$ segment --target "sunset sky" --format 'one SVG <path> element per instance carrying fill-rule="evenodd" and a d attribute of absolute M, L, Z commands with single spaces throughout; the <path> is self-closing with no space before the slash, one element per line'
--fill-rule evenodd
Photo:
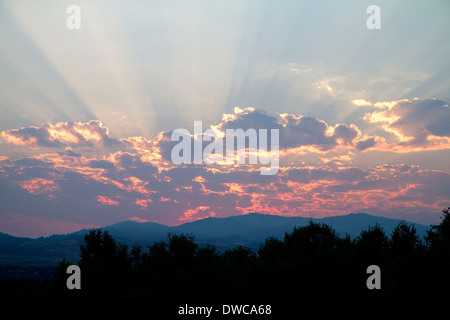
<path fill-rule="evenodd" d="M 450 1 L 264 1 L 260 0 L 174 1 L 9 1 L 0 2 L 0 232 L 18 236 L 38 237 L 71 232 L 86 228 L 100 227 L 127 220 L 175 225 L 208 217 L 224 217 L 255 212 L 288 216 L 322 217 L 361 212 L 426 224 L 438 223 L 443 207 L 450 206 Z M 192 132 L 195 120 L 203 121 L 203 130 L 212 127 L 223 132 L 227 128 L 280 129 L 280 167 L 277 175 L 263 176 L 254 165 L 175 165 L 171 160 L 171 131 L 183 127 Z M 366 8 L 373 3 L 381 8 L 381 30 L 368 30 Z M 81 8 L 81 30 L 68 30 L 66 8 L 74 4 Z"/>

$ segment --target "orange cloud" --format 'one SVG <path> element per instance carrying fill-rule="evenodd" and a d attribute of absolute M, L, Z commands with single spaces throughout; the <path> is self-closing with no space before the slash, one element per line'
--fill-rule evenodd
<path fill-rule="evenodd" d="M 149 184 L 146 182 L 136 177 L 130 176 L 132 177 L 124 178 L 123 180 L 131 183 L 129 184 L 131 185 L 123 185 L 120 187 L 130 192 L 133 191 L 137 192 L 143 195 L 151 195 L 152 193 L 156 193 L 156 191 L 149 190 L 145 187 Z"/>
<path fill-rule="evenodd" d="M 197 178 L 191 179 L 196 182 L 202 183 L 206 181 L 203 177 L 199 176 L 195 177 Z"/>
<path fill-rule="evenodd" d="M 27 146 L 33 149 L 39 149 L 40 145 L 49 146 L 60 146 L 57 143 L 53 144 L 51 140 L 46 141 L 45 138 L 39 139 L 43 141 L 38 141 L 38 137 L 34 136 L 34 133 L 43 132 L 39 128 L 33 127 L 18 129 L 4 131 L 0 132 L 2 136 L 6 142 L 11 143 L 17 145 Z"/>
<path fill-rule="evenodd" d="M 225 183 L 223 184 L 229 187 L 229 191 L 230 193 L 234 193 L 243 194 L 244 192 L 242 188 L 242 185 L 238 183 Z"/>
<path fill-rule="evenodd" d="M 18 182 L 19 185 L 30 193 L 33 194 L 47 194 L 58 190 L 59 186 L 52 180 L 41 178 L 34 178 L 34 179 L 23 181 Z"/>
<path fill-rule="evenodd" d="M 210 209 L 210 206 L 199 206 L 194 209 L 189 209 L 184 212 L 183 216 L 180 217 L 176 220 L 181 221 L 188 221 L 197 220 L 201 218 L 205 218 L 205 216 L 199 217 L 194 217 L 200 213 L 198 212 L 204 212 Z M 213 212 L 211 212 L 209 216 L 214 216 L 217 215 Z"/>
<path fill-rule="evenodd" d="M 137 217 L 131 217 L 133 218 L 128 218 L 128 220 L 133 221 L 140 223 L 145 223 L 150 221 L 151 220 L 144 219 Z"/>
<path fill-rule="evenodd" d="M 136 205 L 138 205 L 144 208 L 147 208 L 148 205 L 153 202 L 151 199 L 136 199 Z"/>
<path fill-rule="evenodd" d="M 109 205 L 116 206 L 120 204 L 119 202 L 111 199 L 105 196 L 98 196 L 97 199 L 97 201 L 101 203 L 103 205 Z"/>

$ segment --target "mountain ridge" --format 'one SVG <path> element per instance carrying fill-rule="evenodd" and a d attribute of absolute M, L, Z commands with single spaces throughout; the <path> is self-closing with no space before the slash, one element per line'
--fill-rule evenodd
<path fill-rule="evenodd" d="M 138 244 L 145 247 L 157 241 L 167 241 L 167 233 L 182 234 L 192 234 L 200 246 L 208 244 L 214 245 L 219 251 L 241 245 L 256 251 L 266 238 L 273 237 L 281 239 L 286 232 L 291 232 L 294 227 L 301 227 L 306 225 L 311 221 L 328 224 L 335 230 L 338 236 L 343 237 L 347 234 L 352 238 L 358 236 L 360 232 L 376 224 L 381 226 L 388 237 L 401 220 L 375 216 L 364 213 L 359 213 L 321 218 L 299 217 L 288 217 L 256 213 L 221 218 L 211 217 L 186 223 L 176 226 L 168 226 L 153 222 L 122 221 L 100 229 L 107 231 L 119 242 L 129 245 Z M 83 243 L 84 235 L 94 229 L 85 229 L 63 235 L 53 235 L 36 239 L 16 237 L 0 232 L 0 265 L 36 265 L 41 266 L 56 265 L 63 257 L 75 262 L 79 256 L 79 247 Z M 414 225 L 421 240 L 429 227 L 416 223 L 405 221 L 408 225 Z"/>

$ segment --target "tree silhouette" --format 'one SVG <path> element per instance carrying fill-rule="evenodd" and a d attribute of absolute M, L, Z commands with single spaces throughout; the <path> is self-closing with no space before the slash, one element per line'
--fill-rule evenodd
<path fill-rule="evenodd" d="M 169 233 L 168 238 L 169 236 L 168 248 L 171 256 L 175 264 L 187 269 L 192 268 L 195 262 L 195 258 L 197 251 L 198 245 L 193 241 L 195 240 L 194 236 L 181 234 L 182 235 L 173 234 Z"/>
<path fill-rule="evenodd" d="M 414 226 L 409 226 L 406 222 L 402 221 L 396 226 L 392 232 L 391 236 L 391 240 L 390 244 L 393 257 L 398 257 L 411 256 L 417 249 L 420 244 L 421 243 L 416 230 Z"/>
<path fill-rule="evenodd" d="M 287 301 L 287 305 L 317 297 L 327 300 L 343 297 L 356 301 L 360 299 L 414 300 L 421 299 L 447 299 L 450 279 L 450 217 L 449 209 L 442 210 L 444 214 L 440 223 L 431 227 L 425 238 L 426 245 L 422 244 L 414 227 L 402 222 L 394 228 L 389 239 L 379 225 L 371 226 L 352 240 L 348 235 L 342 238 L 329 225 L 311 222 L 306 226 L 294 228 L 280 239 L 268 237 L 256 252 L 241 246 L 218 252 L 214 246 L 198 246 L 193 235 L 169 234 L 167 241 L 156 242 L 145 248 L 135 244 L 130 248 L 116 241 L 107 231 L 92 230 L 84 238 L 84 243 L 80 248 L 81 290 L 67 290 L 66 285 L 66 269 L 72 262 L 63 259 L 56 269 L 54 279 L 46 285 L 36 287 L 22 295 L 29 296 L 39 291 L 42 297 L 69 299 L 89 299 L 96 300 L 104 298 L 142 299 L 156 303 L 167 301 L 180 305 L 194 301 L 222 303 L 248 301 L 250 296 L 257 302 Z M 371 264 L 379 265 L 382 275 L 382 290 L 368 290 L 366 286 L 366 269 Z M 1 296 L 11 295 L 11 291 L 0 291 Z M 27 286 L 23 286 L 13 292 L 20 292 Z M 295 289 L 295 295 L 288 294 Z"/>
<path fill-rule="evenodd" d="M 338 239 L 334 230 L 329 225 L 317 223 L 310 221 L 308 225 L 300 228 L 296 227 L 294 229 L 291 233 L 286 233 L 284 239 L 288 251 L 289 251 L 294 255 L 301 255 L 308 256 L 329 250 L 336 246 Z"/>
<path fill-rule="evenodd" d="M 132 268 L 132 260 L 128 253 L 128 247 L 122 244 L 118 244 L 107 231 L 97 230 L 92 230 L 84 237 L 85 245 L 80 246 L 80 258 L 79 265 L 82 271 L 83 281 L 83 290 L 85 290 L 87 295 L 93 296 L 100 295 L 108 295 L 119 292 L 123 293 L 130 279 Z"/>
<path fill-rule="evenodd" d="M 427 231 L 427 235 L 425 238 L 427 244 L 431 250 L 439 254 L 446 256 L 450 256 L 450 212 L 449 214 L 450 207 L 449 207 L 441 211 L 444 213 L 442 217 L 441 223 L 437 225 L 432 225 L 431 229 Z"/>
<path fill-rule="evenodd" d="M 221 284 L 223 293 L 227 296 L 237 298 L 243 298 L 253 294 L 257 294 L 254 289 L 257 287 L 256 279 L 257 273 L 257 257 L 253 251 L 247 248 L 239 246 L 237 248 L 225 250 L 222 254 L 219 269 L 219 280 Z"/>
<path fill-rule="evenodd" d="M 366 263 L 380 265 L 384 260 L 386 256 L 388 249 L 388 239 L 383 229 L 377 224 L 374 226 L 362 231 L 356 240 L 356 254 Z"/>
<path fill-rule="evenodd" d="M 450 206 L 442 211 L 443 213 L 441 221 L 438 225 L 432 225 L 430 230 L 428 230 L 425 239 L 427 246 L 426 262 L 422 271 L 428 275 L 425 283 L 421 281 L 421 287 L 430 292 L 430 296 L 436 299 L 440 299 L 444 298 L 449 299 L 448 289 L 450 286 L 450 278 L 448 270 L 450 269 L 450 212 L 449 214 Z"/>
<path fill-rule="evenodd" d="M 264 244 L 260 245 L 257 253 L 261 260 L 262 260 L 269 264 L 285 259 L 287 256 L 287 249 L 284 242 L 278 239 L 273 237 L 268 237 L 270 238 L 266 238 Z"/>

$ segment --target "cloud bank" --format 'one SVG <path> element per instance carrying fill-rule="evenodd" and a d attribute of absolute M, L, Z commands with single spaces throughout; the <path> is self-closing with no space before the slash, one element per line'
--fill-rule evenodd
<path fill-rule="evenodd" d="M 306 216 L 319 217 L 357 212 L 365 212 L 428 223 L 436 220 L 442 207 L 448 206 L 448 191 L 450 187 L 450 176 L 448 172 L 424 169 L 417 165 L 384 163 L 382 158 L 375 159 L 370 166 L 358 166 L 358 159 L 369 153 L 383 152 L 390 154 L 450 149 L 449 112 L 448 106 L 444 101 L 415 99 L 386 102 L 377 104 L 366 101 L 354 103 L 368 110 L 363 120 L 369 125 L 377 126 L 377 134 L 367 134 L 364 127 L 349 123 L 327 123 L 323 120 L 298 114 L 271 114 L 252 108 L 235 108 L 233 113 L 223 115 L 221 121 L 210 128 L 223 132 L 228 128 L 280 129 L 280 170 L 275 176 L 260 176 L 257 166 L 232 164 L 174 165 L 170 160 L 170 151 L 174 144 L 170 139 L 170 131 L 163 131 L 151 139 L 139 136 L 117 139 L 111 136 L 108 128 L 101 121 L 46 123 L 40 126 L 2 131 L 3 144 L 29 147 L 34 155 L 18 157 L 12 153 L 0 156 L 1 211 L 0 217 L 2 232 L 20 235 L 38 236 L 50 233 L 65 233 L 81 227 L 103 226 L 127 219 L 140 222 L 151 221 L 172 225 L 209 217 L 223 217 L 254 212 L 292 216 Z"/>

